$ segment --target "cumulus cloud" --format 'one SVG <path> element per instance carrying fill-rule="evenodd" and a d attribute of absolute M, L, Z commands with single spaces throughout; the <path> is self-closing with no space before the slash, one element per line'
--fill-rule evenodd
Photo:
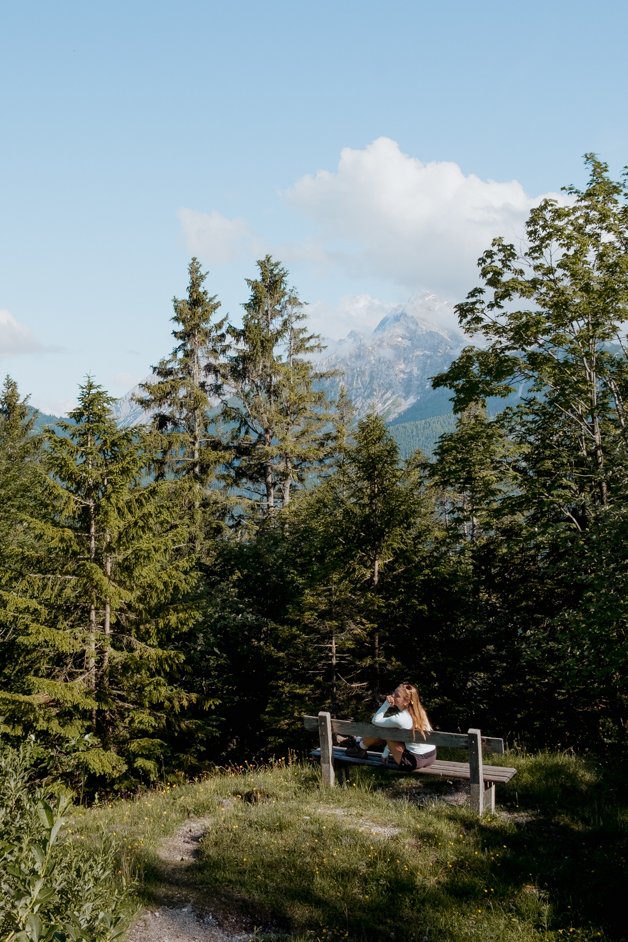
<path fill-rule="evenodd" d="M 497 182 L 466 174 L 453 162 L 424 162 L 402 153 L 396 141 L 381 137 L 362 150 L 343 148 L 336 172 L 321 170 L 298 181 L 283 194 L 290 204 L 313 221 L 319 229 L 320 255 L 325 255 L 328 264 L 337 266 L 356 279 L 374 277 L 402 287 L 410 293 L 427 289 L 458 299 L 476 284 L 476 260 L 497 234 L 515 241 L 523 238 L 525 221 L 530 209 L 544 197 L 531 198 L 517 181 Z"/>
<path fill-rule="evenodd" d="M 230 219 L 216 211 L 205 213 L 190 209 L 181 209 L 178 213 L 188 248 L 192 254 L 201 257 L 209 264 L 225 264 L 255 249 L 258 240 L 246 221 L 238 218 Z"/>
<path fill-rule="evenodd" d="M 8 310 L 0 310 L 0 355 L 7 355 L 26 354 L 44 351 L 48 348 L 39 341 L 28 328 L 19 323 Z"/>

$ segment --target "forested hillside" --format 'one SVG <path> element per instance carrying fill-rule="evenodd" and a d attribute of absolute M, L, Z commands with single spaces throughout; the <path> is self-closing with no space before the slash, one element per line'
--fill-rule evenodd
<path fill-rule="evenodd" d="M 258 262 L 240 327 L 228 322 L 196 258 L 190 261 L 188 295 L 174 302 L 173 341 L 140 393 L 151 424 L 121 430 L 112 415 L 112 400 L 92 377 L 85 382 L 69 420 L 39 432 L 24 392 L 7 377 L 0 398 L 0 730 L 5 743 L 32 736 L 40 765 L 85 796 L 195 774 L 212 764 L 280 754 L 301 745 L 299 715 L 323 708 L 361 716 L 401 677 L 416 681 L 434 724 L 450 730 L 477 726 L 532 749 L 547 746 L 608 753 L 625 746 L 628 492 L 625 400 L 628 393 L 625 328 L 628 300 L 628 188 L 609 178 L 606 166 L 591 156 L 589 185 L 564 206 L 547 199 L 530 213 L 524 252 L 498 238 L 479 260 L 479 284 L 456 309 L 470 343 L 434 384 L 454 399 L 455 426 L 438 425 L 433 455 L 414 450 L 410 427 L 390 429 L 374 414 L 354 422 L 350 400 L 328 400 L 311 356 L 320 340 L 308 330 L 305 308 L 281 263 L 268 256 Z M 495 415 L 485 404 L 497 396 L 508 405 Z"/>
<path fill-rule="evenodd" d="M 419 450 L 432 459 L 436 444 L 442 435 L 453 431 L 457 420 L 454 415 L 450 413 L 421 420 L 390 424 L 389 429 L 390 433 L 397 444 L 402 458 L 407 459 L 415 452 Z"/>

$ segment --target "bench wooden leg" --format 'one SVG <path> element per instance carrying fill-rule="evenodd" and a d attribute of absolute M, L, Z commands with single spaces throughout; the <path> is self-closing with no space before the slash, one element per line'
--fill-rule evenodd
<path fill-rule="evenodd" d="M 488 813 L 495 813 L 496 788 L 495 784 L 486 782 L 485 784 L 484 799 L 484 811 Z"/>
<path fill-rule="evenodd" d="M 484 811 L 484 796 L 483 763 L 481 737 L 481 732 L 477 729 L 468 729 L 469 743 L 470 788 L 470 806 L 480 817 Z"/>
<path fill-rule="evenodd" d="M 335 773 L 333 759 L 333 742 L 330 713 L 322 711 L 318 715 L 318 721 L 320 745 L 320 757 L 322 777 L 322 783 L 324 787 L 333 787 L 335 783 Z"/>
<path fill-rule="evenodd" d="M 470 805 L 471 809 L 481 816 L 484 811 L 484 790 L 482 784 L 478 784 L 470 783 Z"/>

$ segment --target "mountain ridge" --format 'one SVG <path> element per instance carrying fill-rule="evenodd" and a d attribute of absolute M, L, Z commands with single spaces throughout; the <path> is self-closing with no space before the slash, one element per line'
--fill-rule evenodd
<path fill-rule="evenodd" d="M 413 420 L 432 417 L 451 411 L 448 395 L 441 390 L 432 390 L 430 379 L 433 375 L 447 368 L 464 344 L 464 337 L 459 331 L 439 325 L 414 312 L 421 305 L 415 300 L 407 304 L 393 306 L 369 333 L 354 329 L 338 341 L 323 338 L 323 349 L 312 357 L 317 370 L 332 373 L 320 383 L 330 396 L 336 398 L 342 385 L 353 403 L 356 415 L 359 419 L 372 410 L 389 422 Z M 121 425 L 129 426 L 147 420 L 146 414 L 134 400 L 139 384 L 114 403 L 114 414 Z"/>

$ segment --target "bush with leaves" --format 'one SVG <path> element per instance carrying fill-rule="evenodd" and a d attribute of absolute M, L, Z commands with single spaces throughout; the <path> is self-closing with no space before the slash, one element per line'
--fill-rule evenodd
<path fill-rule="evenodd" d="M 34 783 L 29 748 L 16 749 L 0 748 L 0 941 L 5 942 L 111 942 L 122 937 L 126 928 L 125 919 L 129 889 L 116 875 L 115 847 L 103 839 L 97 847 L 85 847 L 65 839 L 63 834 L 71 807 L 71 798 L 65 793 L 51 794 L 44 786 Z"/>

